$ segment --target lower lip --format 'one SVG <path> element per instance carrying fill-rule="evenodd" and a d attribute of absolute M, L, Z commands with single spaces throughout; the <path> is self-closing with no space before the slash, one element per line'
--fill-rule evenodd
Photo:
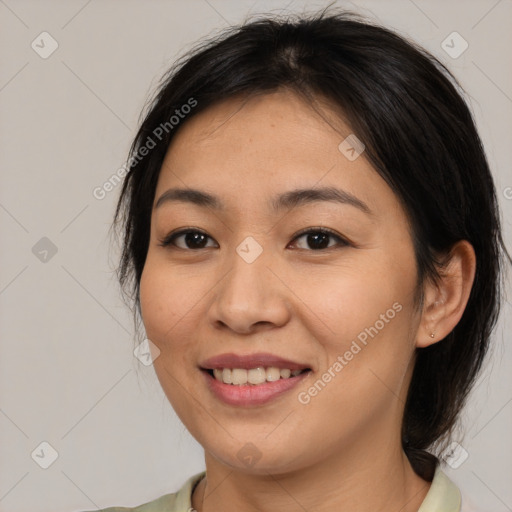
<path fill-rule="evenodd" d="M 311 370 L 293 377 L 272 382 L 267 382 L 257 385 L 236 385 L 226 384 L 216 379 L 206 371 L 202 370 L 210 390 L 222 401 L 230 405 L 241 406 L 253 406 L 265 404 L 277 398 L 293 388 L 306 377 L 311 373 Z"/>

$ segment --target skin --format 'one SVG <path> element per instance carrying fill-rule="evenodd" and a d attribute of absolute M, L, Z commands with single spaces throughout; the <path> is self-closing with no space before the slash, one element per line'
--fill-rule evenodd
<path fill-rule="evenodd" d="M 401 448 L 400 427 L 416 349 L 439 341 L 455 327 L 464 310 L 474 277 L 475 259 L 471 245 L 463 240 L 455 246 L 444 279 L 437 285 L 424 283 L 425 303 L 421 310 L 414 307 L 413 298 L 417 283 L 416 264 L 407 216 L 393 192 L 362 155 L 350 162 L 337 147 L 352 132 L 325 102 L 317 103 L 329 123 L 292 92 L 283 90 L 244 101 L 235 98 L 219 103 L 186 121 L 173 139 L 160 173 L 154 202 L 170 187 L 194 187 L 216 195 L 227 205 L 224 212 L 184 202 L 164 203 L 152 212 L 150 245 L 140 284 L 141 312 L 148 337 L 161 351 L 153 365 L 167 398 L 191 434 L 204 447 L 207 476 L 194 491 L 192 505 L 198 512 L 299 510 L 332 511 L 417 511 L 431 485 L 415 474 Z M 245 409 L 221 403 L 209 390 L 197 365 L 209 357 L 228 352 L 243 354 L 267 352 L 305 364 L 314 370 L 294 389 L 270 403 Z M 369 206 L 372 216 L 350 205 L 321 201 L 273 214 L 268 199 L 293 188 L 331 186 L 350 192 Z M 402 308 L 306 406 L 296 396 L 313 385 L 346 352 L 357 335 L 374 324 L 397 302 Z M 177 228 L 193 228 L 209 235 L 203 245 L 186 245 L 184 235 L 175 240 L 176 246 L 161 247 L 160 241 Z M 299 230 L 326 226 L 350 243 L 346 245 L 334 237 L 326 238 L 327 249 L 317 249 Z M 250 265 L 235 250 L 250 235 L 264 250 Z M 251 467 L 237 457 L 237 452 L 249 442 L 256 446 L 260 457 Z"/>

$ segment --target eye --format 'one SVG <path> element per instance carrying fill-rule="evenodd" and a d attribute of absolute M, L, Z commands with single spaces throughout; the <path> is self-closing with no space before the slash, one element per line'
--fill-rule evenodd
<path fill-rule="evenodd" d="M 164 239 L 160 241 L 160 246 L 166 247 L 170 245 L 173 245 L 181 249 L 190 249 L 194 250 L 201 249 L 205 247 L 205 241 L 210 237 L 205 233 L 201 231 L 189 229 L 185 229 L 168 235 Z M 181 239 L 179 238 L 184 237 L 183 242 L 186 246 L 181 246 L 176 243 L 176 240 Z"/>
<path fill-rule="evenodd" d="M 204 232 L 193 229 L 183 229 L 170 234 L 160 241 L 159 246 L 166 247 L 171 245 L 182 249 L 197 250 L 209 247 L 206 244 L 208 239 L 214 240 Z M 330 249 L 334 245 L 329 245 L 329 238 L 338 240 L 338 244 L 333 244 L 340 246 L 349 246 L 350 243 L 330 229 L 322 228 L 309 228 L 295 236 L 294 241 L 299 239 L 305 237 L 306 243 L 311 245 L 313 249 L 317 250 Z M 181 245 L 176 241 L 182 238 Z M 302 249 L 305 247 L 299 247 Z"/>
<path fill-rule="evenodd" d="M 329 246 L 328 238 L 334 238 L 339 242 L 337 246 L 349 246 L 350 243 L 330 229 L 322 228 L 308 228 L 297 235 L 294 239 L 295 240 L 305 237 L 306 243 L 311 245 L 316 250 L 331 249 L 333 245 Z"/>

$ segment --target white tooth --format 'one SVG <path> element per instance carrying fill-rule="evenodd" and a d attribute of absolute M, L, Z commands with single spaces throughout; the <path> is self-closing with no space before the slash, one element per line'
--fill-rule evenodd
<path fill-rule="evenodd" d="M 266 369 L 266 380 L 270 382 L 276 381 L 280 379 L 280 372 L 279 368 L 274 367 L 270 367 Z"/>
<path fill-rule="evenodd" d="M 226 384 L 232 384 L 232 373 L 231 369 L 227 368 L 224 368 L 222 371 L 222 381 Z"/>
<path fill-rule="evenodd" d="M 247 370 L 235 368 L 213 369 L 214 378 L 226 384 L 240 385 L 244 385 L 248 383 L 254 385 L 258 385 L 264 383 L 265 381 L 272 382 L 279 380 L 281 378 L 285 379 L 291 376 L 297 376 L 303 371 L 301 370 L 280 369 L 276 367 L 270 367 L 266 368 L 262 367 L 259 367 Z"/>
<path fill-rule="evenodd" d="M 261 384 L 266 381 L 267 377 L 265 369 L 266 368 L 260 367 L 248 370 L 247 375 L 247 381 L 251 384 Z"/>
<path fill-rule="evenodd" d="M 239 385 L 243 385 L 247 383 L 247 370 L 245 369 L 240 369 L 236 368 L 238 369 L 232 369 L 232 384 Z"/>

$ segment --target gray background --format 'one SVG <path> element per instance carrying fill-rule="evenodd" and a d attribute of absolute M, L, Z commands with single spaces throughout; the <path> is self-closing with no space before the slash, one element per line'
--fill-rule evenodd
<path fill-rule="evenodd" d="M 109 248 L 108 231 L 120 186 L 99 201 L 92 195 L 123 163 L 143 105 L 159 78 L 173 60 L 197 40 L 245 19 L 251 13 L 312 10 L 328 2 L 211 0 L 165 1 L 104 0 L 52 1 L 0 0 L 0 130 L 1 150 L 0 227 L 1 238 L 0 293 L 0 511 L 69 511 L 117 505 L 133 506 L 178 489 L 188 477 L 204 468 L 202 450 L 176 417 L 159 386 L 151 366 L 144 366 L 133 355 L 134 342 L 131 316 L 122 301 L 113 274 L 117 250 Z M 511 251 L 512 176 L 511 169 L 512 71 L 510 63 L 512 4 L 511 0 L 451 1 L 367 1 L 337 3 L 370 16 L 423 44 L 451 68 L 467 91 L 492 167 L 502 208 L 507 246 Z M 461 488 L 465 498 L 486 511 L 512 511 L 512 364 L 510 303 L 506 303 L 495 335 L 493 353 L 464 414 L 464 431 L 456 439 L 470 456 L 456 469 L 446 465 L 445 471 Z M 470 44 L 459 58 L 449 57 L 440 44 L 455 30 Z M 34 40 L 39 52 L 50 50 L 52 42 L 42 32 L 47 31 L 58 44 L 57 50 L 45 59 L 30 46 Z M 51 461 L 51 450 L 41 442 L 47 441 L 59 456 L 46 470 L 39 466 Z"/>

